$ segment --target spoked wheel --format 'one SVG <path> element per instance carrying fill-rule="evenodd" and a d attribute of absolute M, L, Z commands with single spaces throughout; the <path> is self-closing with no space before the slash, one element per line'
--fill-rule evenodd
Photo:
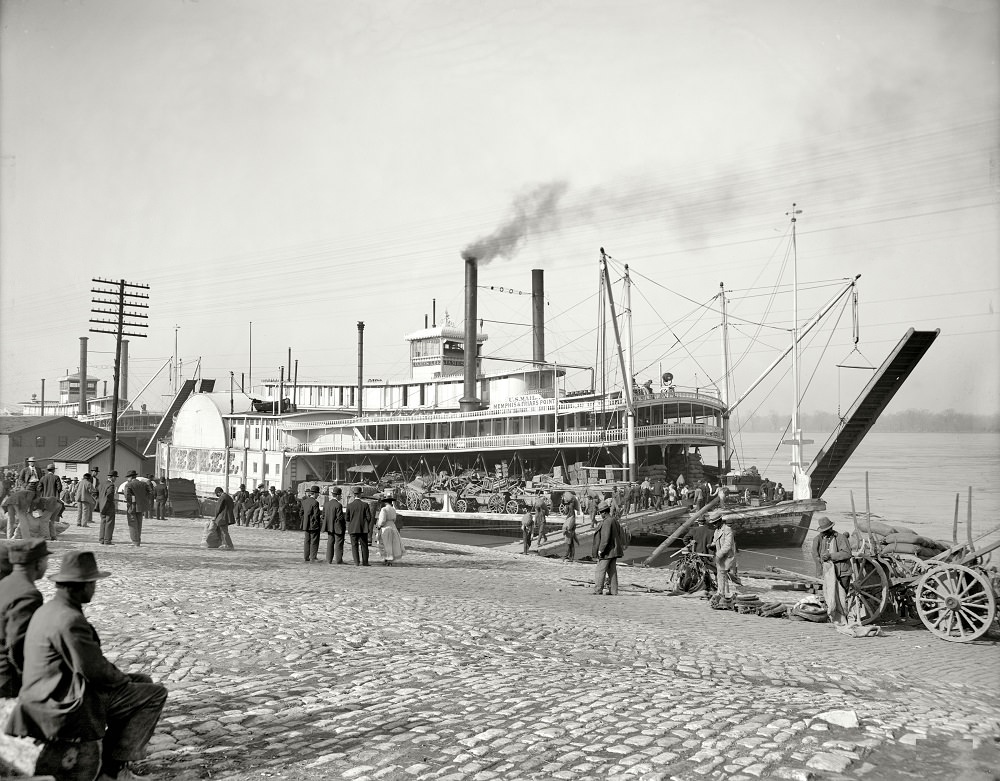
<path fill-rule="evenodd" d="M 921 577 L 916 586 L 915 599 L 918 615 L 926 627 L 940 638 L 953 642 L 969 642 L 977 639 L 987 632 L 996 617 L 996 598 L 989 580 L 983 573 L 965 566 L 954 564 L 945 564 L 931 569 Z"/>
<path fill-rule="evenodd" d="M 504 512 L 505 502 L 502 496 L 498 494 L 490 495 L 488 506 L 490 511 L 496 513 L 501 513 Z"/>
<path fill-rule="evenodd" d="M 424 498 L 420 499 L 419 504 L 419 509 L 424 512 L 432 510 L 432 501 L 428 498 Z"/>
<path fill-rule="evenodd" d="M 406 492 L 406 505 L 409 510 L 415 510 L 419 509 L 420 499 L 420 495 L 415 491 L 411 490 Z"/>
<path fill-rule="evenodd" d="M 698 590 L 702 585 L 704 580 L 703 573 L 697 564 L 684 560 L 673 563 L 667 567 L 667 585 L 669 590 L 675 593 L 692 593 Z"/>
<path fill-rule="evenodd" d="M 463 513 L 468 512 L 468 505 L 466 499 L 459 499 L 455 504 L 455 508 L 456 512 Z"/>
<path fill-rule="evenodd" d="M 517 514 L 519 510 L 519 503 L 515 500 L 511 499 L 505 504 L 505 509 L 508 514 Z"/>
<path fill-rule="evenodd" d="M 850 620 L 865 625 L 872 624 L 882 616 L 888 604 L 890 591 L 889 580 L 885 569 L 879 561 L 870 557 L 856 557 L 851 559 L 851 583 L 847 595 L 847 614 Z"/>

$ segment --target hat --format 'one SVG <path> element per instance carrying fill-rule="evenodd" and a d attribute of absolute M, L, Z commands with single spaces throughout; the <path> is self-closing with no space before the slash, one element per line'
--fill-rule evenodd
<path fill-rule="evenodd" d="M 309 490 L 311 492 L 315 494 L 317 494 L 321 491 L 317 485 L 313 485 Z M 272 486 L 272 490 L 274 490 L 273 488 Z"/>
<path fill-rule="evenodd" d="M 98 570 L 95 556 L 92 551 L 76 550 L 66 552 L 62 559 L 59 572 L 48 577 L 56 583 L 83 582 L 90 582 L 107 577 L 112 573 Z"/>
<path fill-rule="evenodd" d="M 828 517 L 823 516 L 818 519 L 817 531 L 821 533 L 833 528 L 833 524 Z"/>
<path fill-rule="evenodd" d="M 111 471 L 108 475 L 109 479 L 111 477 L 118 477 L 119 475 L 117 471 Z"/>
<path fill-rule="evenodd" d="M 706 516 L 706 522 L 711 524 L 714 523 L 719 522 L 724 520 L 724 515 L 721 510 L 717 510 Z"/>
<path fill-rule="evenodd" d="M 46 468 L 47 471 L 55 471 L 56 467 L 55 468 L 55 464 L 49 464 Z"/>
<path fill-rule="evenodd" d="M 334 486 L 331 490 L 330 488 L 330 493 L 335 496 L 340 496 L 342 493 L 342 489 L 338 486 Z"/>
<path fill-rule="evenodd" d="M 599 504 L 598 511 L 602 513 L 606 513 L 610 512 L 611 508 L 611 502 L 606 499 Z"/>
<path fill-rule="evenodd" d="M 359 484 L 359 486 L 355 486 L 352 490 L 355 495 L 361 495 L 362 493 L 362 488 Z"/>
<path fill-rule="evenodd" d="M 47 547 L 46 541 L 42 539 L 27 539 L 12 541 L 9 545 L 9 559 L 11 564 L 30 564 L 48 556 L 50 552 Z"/>
<path fill-rule="evenodd" d="M 135 470 L 131 470 L 126 473 L 126 477 L 137 477 L 137 473 Z"/>
<path fill-rule="evenodd" d="M 35 457 L 33 456 L 29 456 L 27 460 L 29 463 L 35 461 Z"/>
<path fill-rule="evenodd" d="M 380 498 L 380 502 L 384 504 L 387 503 L 391 503 L 395 500 L 394 499 L 391 495 L 387 495 Z"/>

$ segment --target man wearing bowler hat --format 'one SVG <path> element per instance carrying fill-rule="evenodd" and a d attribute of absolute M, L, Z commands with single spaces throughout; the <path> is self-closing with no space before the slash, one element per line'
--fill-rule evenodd
<path fill-rule="evenodd" d="M 373 525 L 373 514 L 369 504 L 362 499 L 362 486 L 355 486 L 353 490 L 354 498 L 348 504 L 346 509 L 347 531 L 351 535 L 352 551 L 352 557 L 354 565 L 369 566 L 369 538 Z"/>
<path fill-rule="evenodd" d="M 135 470 L 131 470 L 125 475 L 128 479 L 125 485 L 124 494 L 127 513 L 127 520 L 131 542 L 136 548 L 141 545 L 143 515 L 149 512 L 151 504 L 151 496 L 147 483 L 139 479 Z"/>
<path fill-rule="evenodd" d="M 97 632 L 84 616 L 82 608 L 94 597 L 97 581 L 111 575 L 98 569 L 94 552 L 76 550 L 64 554 L 59 572 L 49 577 L 56 583 L 56 592 L 52 599 L 36 611 L 29 625 L 25 642 L 23 682 L 18 700 L 6 727 L 7 734 L 53 743 L 73 742 L 80 745 L 101 740 L 101 780 L 133 777 L 126 765 L 144 758 L 145 748 L 155 729 L 167 696 L 167 689 L 142 673 L 124 673 L 104 657 Z"/>
<path fill-rule="evenodd" d="M 327 534 L 327 545 L 325 558 L 326 564 L 344 564 L 343 554 L 346 531 L 346 518 L 341 501 L 342 490 L 339 486 L 335 486 L 330 489 L 330 494 L 323 508 L 323 529 Z"/>
<path fill-rule="evenodd" d="M 613 596 L 618 595 L 617 559 L 623 555 L 625 546 L 624 536 L 620 524 L 612 515 L 612 506 L 610 501 L 604 500 L 598 509 L 602 519 L 600 527 L 594 534 L 592 546 L 592 557 L 595 561 L 595 576 L 594 595 L 602 595 L 607 584 L 607 594 Z"/>
<path fill-rule="evenodd" d="M 24 664 L 24 642 L 30 619 L 44 601 L 35 583 L 46 571 L 49 552 L 45 539 L 29 539 L 12 541 L 7 552 L 14 571 L 0 583 L 0 697 L 16 697 L 21 687 L 21 677 Z"/>
<path fill-rule="evenodd" d="M 304 563 L 317 562 L 318 549 L 323 519 L 322 512 L 318 499 L 320 490 L 318 486 L 312 485 L 301 504 L 302 512 L 302 526 L 304 533 Z"/>

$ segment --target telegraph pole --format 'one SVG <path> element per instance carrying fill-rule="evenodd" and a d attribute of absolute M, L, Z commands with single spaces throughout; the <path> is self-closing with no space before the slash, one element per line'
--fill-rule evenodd
<path fill-rule="evenodd" d="M 92 308 L 91 312 L 96 315 L 111 315 L 114 319 L 91 318 L 89 322 L 105 326 L 89 328 L 90 332 L 110 334 L 116 336 L 112 409 L 110 434 L 111 444 L 109 473 L 115 470 L 118 412 L 120 387 L 122 342 L 124 336 L 145 338 L 148 334 L 136 330 L 148 328 L 147 315 L 135 310 L 148 309 L 148 305 L 141 302 L 150 296 L 135 290 L 150 290 L 148 285 L 128 282 L 123 279 L 116 281 L 93 277 L 92 282 L 99 287 L 92 288 L 92 293 L 96 294 L 92 301 L 96 308 Z M 108 330 L 107 326 L 111 326 L 115 330 Z M 99 308 L 105 306 L 110 308 Z"/>

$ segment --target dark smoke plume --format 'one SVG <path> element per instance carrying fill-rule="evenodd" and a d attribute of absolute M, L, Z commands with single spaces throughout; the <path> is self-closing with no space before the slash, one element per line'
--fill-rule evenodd
<path fill-rule="evenodd" d="M 512 214 L 506 221 L 492 233 L 473 242 L 461 252 L 463 260 L 476 259 L 481 263 L 485 263 L 496 257 L 513 257 L 530 233 L 548 231 L 557 228 L 559 202 L 569 186 L 564 180 L 539 185 L 519 195 L 514 201 L 511 208 Z"/>

